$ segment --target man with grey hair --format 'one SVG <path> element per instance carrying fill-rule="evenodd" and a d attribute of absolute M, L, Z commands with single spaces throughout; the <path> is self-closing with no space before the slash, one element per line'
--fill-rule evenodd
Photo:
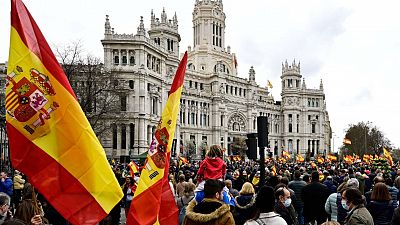
<path fill-rule="evenodd" d="M 10 198 L 6 193 L 2 192 L 0 192 L 0 224 L 1 224 L 5 223 L 3 222 L 11 218 L 11 213 L 9 209 L 10 209 Z"/>
<path fill-rule="evenodd" d="M 356 178 L 352 178 L 348 180 L 347 183 L 347 188 L 352 188 L 359 189 L 359 182 Z"/>

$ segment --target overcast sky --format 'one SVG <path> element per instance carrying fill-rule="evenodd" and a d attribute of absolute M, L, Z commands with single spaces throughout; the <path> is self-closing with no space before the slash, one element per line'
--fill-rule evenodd
<path fill-rule="evenodd" d="M 248 77 L 249 66 L 254 66 L 256 73 L 256 81 L 264 87 L 269 79 L 275 87 L 271 91 L 276 100 L 280 100 L 280 86 L 281 65 L 286 59 L 290 62 L 301 60 L 301 73 L 306 80 L 307 88 L 319 88 L 320 79 L 323 80 L 328 110 L 335 139 L 335 149 L 340 146 L 347 126 L 363 121 L 370 121 L 382 131 L 396 147 L 400 147 L 400 75 L 397 69 L 400 64 L 400 2 L 395 0 L 382 2 L 370 1 L 309 0 L 305 1 L 265 0 L 230 1 L 224 0 L 224 11 L 226 15 L 226 43 L 238 57 L 239 77 Z M 143 1 L 121 0 L 110 1 L 102 0 L 73 0 L 65 1 L 43 0 L 24 0 L 25 3 L 51 46 L 63 46 L 76 41 L 80 41 L 88 53 L 103 58 L 103 49 L 100 41 L 104 34 L 105 15 L 109 15 L 111 24 L 117 33 L 135 33 L 141 16 L 144 16 L 145 27 L 149 29 L 151 9 L 159 17 L 164 6 L 169 19 L 176 12 L 178 17 L 180 34 L 182 38 L 180 45 L 180 52 L 187 50 L 187 46 L 192 44 L 192 13 L 195 0 L 159 0 Z M 10 0 L 0 0 L 0 62 L 6 61 L 8 57 L 10 21 Z"/>

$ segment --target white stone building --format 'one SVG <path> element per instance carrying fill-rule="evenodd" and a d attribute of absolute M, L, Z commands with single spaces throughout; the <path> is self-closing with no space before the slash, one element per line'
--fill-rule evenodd
<path fill-rule="evenodd" d="M 267 87 L 261 87 L 255 81 L 256 71 L 251 67 L 247 78 L 238 77 L 236 66 L 236 56 L 225 42 L 225 16 L 222 0 L 196 0 L 193 12 L 193 47 L 188 47 L 188 63 L 181 103 L 181 108 L 175 136 L 177 140 L 177 153 L 184 149 L 178 147 L 190 142 L 195 143 L 198 157 L 201 153 L 198 146 L 220 144 L 226 148 L 237 137 L 245 138 L 247 133 L 257 133 L 257 116 L 263 115 L 269 117 L 269 143 L 271 151 L 280 155 L 283 149 L 288 150 L 293 154 L 311 155 L 322 154 L 329 151 L 331 130 L 322 82 L 319 89 L 307 89 L 305 81 L 300 72 L 300 63 L 282 63 L 282 101 L 275 101 Z M 116 157 L 141 154 L 147 150 L 166 101 L 172 80 L 182 53 L 179 48 L 180 35 L 178 31 L 178 20 L 176 14 L 169 20 L 164 9 L 159 20 L 151 11 L 150 28 L 146 31 L 142 17 L 136 34 L 117 34 L 112 27 L 108 15 L 105 24 L 105 35 L 103 40 L 105 69 L 118 77 L 121 88 L 121 113 L 125 117 L 116 124 L 111 124 L 112 128 L 109 137 L 101 139 L 108 157 Z"/>

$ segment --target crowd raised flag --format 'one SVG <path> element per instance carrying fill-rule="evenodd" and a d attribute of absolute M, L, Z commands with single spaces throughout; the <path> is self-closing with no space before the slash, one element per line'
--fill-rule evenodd
<path fill-rule="evenodd" d="M 131 161 L 128 165 L 128 166 L 130 169 L 130 173 L 131 177 L 134 177 L 135 175 L 135 173 L 139 173 L 139 168 L 137 164 L 135 162 Z"/>
<path fill-rule="evenodd" d="M 123 194 L 106 158 L 105 152 L 88 122 L 66 77 L 35 21 L 21 0 L 12 0 L 11 9 L 11 25 L 10 44 L 6 90 L 6 112 L 7 129 L 13 166 L 28 176 L 29 180 L 34 186 L 57 210 L 62 216 L 74 225 L 93 225 L 102 220 L 121 199 Z"/>
<path fill-rule="evenodd" d="M 179 110 L 180 101 L 187 61 L 187 53 L 185 53 L 179 65 L 170 90 L 168 99 L 164 109 L 159 123 L 150 146 L 145 164 L 142 170 L 138 186 L 132 201 L 128 215 L 127 225 L 150 225 L 154 224 L 167 225 L 178 225 L 178 211 L 173 194 L 169 186 L 168 173 L 172 142 L 174 136 Z"/>
<path fill-rule="evenodd" d="M 384 156 L 389 162 L 390 166 L 393 166 L 393 160 L 391 155 L 389 151 L 385 148 L 383 148 L 383 152 Z"/>

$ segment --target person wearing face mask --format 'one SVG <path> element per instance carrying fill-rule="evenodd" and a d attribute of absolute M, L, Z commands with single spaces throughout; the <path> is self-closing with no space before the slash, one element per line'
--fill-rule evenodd
<path fill-rule="evenodd" d="M 230 205 L 223 203 L 223 190 L 225 185 L 222 181 L 215 179 L 207 179 L 204 184 L 204 199 L 198 203 L 194 200 L 190 202 L 186 209 L 186 214 L 183 221 L 183 225 L 199 225 L 203 224 L 212 225 L 236 225 L 232 214 L 230 211 Z"/>
<path fill-rule="evenodd" d="M 298 223 L 297 216 L 294 208 L 292 205 L 292 201 L 289 190 L 284 186 L 280 186 L 282 187 L 277 187 L 275 194 L 276 203 L 275 204 L 275 212 L 279 214 L 286 222 L 289 225 L 297 225 Z"/>
<path fill-rule="evenodd" d="M 345 225 L 374 225 L 374 223 L 373 219 L 371 215 L 364 205 L 365 201 L 361 193 L 358 189 L 351 188 L 346 190 L 342 193 L 342 198 L 341 203 L 344 209 L 349 210 L 349 211 L 348 215 L 345 220 Z"/>

